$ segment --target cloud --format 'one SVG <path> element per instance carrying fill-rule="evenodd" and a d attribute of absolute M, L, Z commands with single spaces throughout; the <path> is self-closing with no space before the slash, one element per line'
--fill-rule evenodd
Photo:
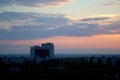
<path fill-rule="evenodd" d="M 97 17 L 93 18 L 85 18 L 80 21 L 95 21 L 106 20 L 110 18 L 107 17 Z"/>
<path fill-rule="evenodd" d="M 20 40 L 28 39 L 32 39 L 45 38 L 57 36 L 84 36 L 90 36 L 106 34 L 120 34 L 120 15 L 114 16 L 103 16 L 88 18 L 80 19 L 76 20 L 72 20 L 65 15 L 59 14 L 48 14 L 30 13 L 26 13 L 8 12 L 3 12 L 5 13 L 0 13 L 0 39 L 3 40 L 16 40 L 22 39 Z"/>
<path fill-rule="evenodd" d="M 6 13 L 0 13 L 0 28 L 1 40 L 2 38 L 9 39 L 21 39 L 26 37 L 26 39 L 34 38 L 49 37 L 53 35 L 51 31 L 52 30 L 57 29 L 55 28 L 64 27 L 62 26 L 69 24 L 67 23 L 72 21 L 70 20 L 63 15 L 59 14 L 46 14 L 30 13 L 18 13 L 12 12 L 8 12 Z"/>
<path fill-rule="evenodd" d="M 105 28 L 104 26 L 104 29 L 107 30 L 112 33 L 118 33 L 119 35 L 120 31 L 120 22 L 113 22 L 112 24 L 108 24 Z"/>
<path fill-rule="evenodd" d="M 43 28 L 45 29 L 46 27 L 47 29 L 49 24 L 49 29 L 51 27 L 52 29 L 53 25 L 55 27 L 62 25 L 65 25 L 69 20 L 67 18 L 66 19 L 64 15 L 58 14 L 45 14 L 31 13 L 22 13 L 10 12 L 6 12 L 4 13 L 0 13 L 0 22 L 1 26 L 0 24 L 0 29 L 10 29 L 11 27 L 15 27 L 26 26 L 26 27 L 29 26 L 29 27 L 32 26 L 43 26 L 39 28 L 45 27 Z M 25 28 L 24 27 L 22 28 L 23 27 L 19 28 L 21 29 Z M 25 30 L 30 30 L 28 29 L 23 29 Z"/>
<path fill-rule="evenodd" d="M 0 0 L 0 4 L 1 8 L 3 6 L 8 6 L 17 5 L 22 6 L 35 7 L 40 7 L 47 6 L 58 5 L 70 3 L 73 1 L 71 0 Z"/>
<path fill-rule="evenodd" d="M 120 0 L 106 0 L 106 3 L 103 5 L 108 6 L 120 6 Z"/>

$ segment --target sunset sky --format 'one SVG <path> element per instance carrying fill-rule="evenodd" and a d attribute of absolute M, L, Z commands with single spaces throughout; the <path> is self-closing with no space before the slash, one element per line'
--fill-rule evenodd
<path fill-rule="evenodd" d="M 86 53 L 101 53 L 101 54 L 105 53 L 109 53 L 116 54 L 120 53 L 120 0 L 89 0 L 91 1 L 85 0 L 0 0 L 0 54 L 5 53 L 30 53 L 30 47 L 36 45 L 40 45 L 41 43 L 50 42 L 54 43 L 55 49 L 55 53 Z"/>

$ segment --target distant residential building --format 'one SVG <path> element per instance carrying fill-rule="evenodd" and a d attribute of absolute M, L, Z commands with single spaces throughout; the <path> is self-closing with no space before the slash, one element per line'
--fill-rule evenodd
<path fill-rule="evenodd" d="M 30 51 L 31 49 L 31 57 L 35 58 L 39 57 L 40 59 L 53 58 L 54 56 L 54 47 L 53 43 L 45 43 L 41 44 L 41 46 L 35 46 L 31 47 Z"/>

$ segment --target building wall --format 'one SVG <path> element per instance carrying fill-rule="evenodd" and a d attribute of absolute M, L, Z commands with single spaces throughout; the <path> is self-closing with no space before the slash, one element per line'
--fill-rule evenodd
<path fill-rule="evenodd" d="M 44 52 L 46 52 L 44 54 L 46 54 L 47 54 L 47 52 L 49 52 L 48 53 L 49 54 L 45 57 L 53 58 L 54 56 L 54 47 L 53 43 L 45 43 L 41 44 L 41 46 L 34 46 L 30 48 L 31 56 L 33 58 L 37 57 L 36 56 L 36 54 L 39 55 L 37 54 L 43 54 L 43 53 Z M 35 52 L 37 51 L 35 50 L 39 50 L 43 51 L 42 50 L 44 51 L 43 52 L 40 52 L 38 53 Z M 49 50 L 49 51 L 45 51 L 44 50 Z"/>
<path fill-rule="evenodd" d="M 42 46 L 42 48 L 49 49 L 50 52 L 49 57 L 52 58 L 54 57 L 54 45 L 51 43 L 43 43 Z"/>

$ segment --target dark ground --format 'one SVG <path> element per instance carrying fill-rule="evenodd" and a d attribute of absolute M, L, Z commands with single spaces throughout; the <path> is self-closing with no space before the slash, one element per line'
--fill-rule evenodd
<path fill-rule="evenodd" d="M 80 58 L 75 61 L 71 61 L 73 60 L 72 57 L 70 61 L 69 61 L 66 59 L 51 59 L 47 61 L 45 61 L 43 60 L 40 64 L 36 64 L 36 62 L 25 61 L 22 63 L 9 63 L 9 64 L 2 61 L 2 59 L 0 59 L 0 80 L 71 80 L 69 79 L 74 80 L 120 80 L 120 59 L 118 59 L 115 61 L 115 65 L 113 66 L 111 58 L 107 58 L 107 60 L 106 64 L 103 64 L 101 58 L 98 58 L 97 62 L 93 62 L 93 58 L 95 57 L 90 57 L 88 63 L 84 58 Z"/>

